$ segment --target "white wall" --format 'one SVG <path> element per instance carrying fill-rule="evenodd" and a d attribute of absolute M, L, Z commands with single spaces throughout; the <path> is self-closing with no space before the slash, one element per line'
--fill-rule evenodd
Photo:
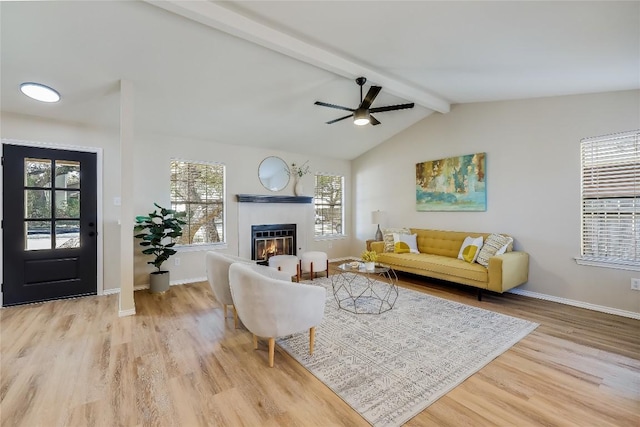
<path fill-rule="evenodd" d="M 620 92 L 500 102 L 455 105 L 450 113 L 432 115 L 353 161 L 352 170 L 354 201 L 353 209 L 356 238 L 353 242 L 352 253 L 360 253 L 366 239 L 373 238 L 376 227 L 370 224 L 371 211 L 379 209 L 387 213 L 387 225 L 452 230 L 507 233 L 515 238 L 515 248 L 530 253 L 530 280 L 521 289 L 542 294 L 640 314 L 640 292 L 630 290 L 630 277 L 640 277 L 640 272 L 577 265 L 573 258 L 580 254 L 580 169 L 579 146 L 581 138 L 601 135 L 640 128 L 640 90 Z M 487 212 L 417 212 L 415 208 L 415 163 L 477 152 L 487 152 Z"/>
<path fill-rule="evenodd" d="M 329 158 L 310 158 L 304 155 L 229 145 L 219 143 L 158 135 L 136 135 L 134 145 L 134 210 L 137 216 L 152 211 L 154 201 L 164 206 L 169 206 L 169 162 L 171 158 L 201 161 L 220 162 L 226 164 L 227 192 L 227 245 L 219 249 L 232 254 L 238 254 L 238 205 L 235 194 L 262 194 L 293 195 L 293 182 L 282 191 L 274 193 L 267 190 L 260 184 L 257 174 L 258 165 L 267 156 L 278 155 L 288 163 L 309 161 L 311 173 L 303 178 L 306 192 L 312 196 L 314 182 L 313 173 L 318 172 L 341 174 L 346 178 L 346 205 L 350 204 L 350 161 Z M 1 138 L 58 144 L 68 146 L 99 147 L 104 148 L 103 206 L 104 230 L 104 290 L 119 289 L 120 210 L 113 202 L 114 197 L 119 196 L 120 183 L 119 138 L 118 130 L 98 129 L 71 123 L 64 123 L 2 112 Z M 204 265 L 204 250 L 179 251 L 181 266 L 175 266 L 172 258 L 162 266 L 170 270 L 172 282 L 185 282 L 206 277 Z M 347 256 L 350 252 L 350 237 L 334 240 L 316 240 L 313 235 L 313 223 L 308 230 L 297 230 L 306 234 L 308 250 L 325 250 L 331 258 Z M 146 263 L 149 259 L 141 255 L 138 243 L 132 236 L 130 244 L 135 245 L 135 285 L 148 284 L 148 274 L 154 268 Z M 351 223 L 347 220 L 346 229 L 348 234 Z M 288 205 L 282 203 L 282 209 L 286 210 Z"/>
<path fill-rule="evenodd" d="M 236 200 L 236 194 L 254 194 L 293 195 L 293 180 L 281 192 L 272 192 L 264 188 L 258 179 L 258 167 L 263 158 L 274 155 L 280 157 L 290 165 L 293 161 L 299 165 L 308 159 L 311 173 L 303 177 L 305 193 L 313 196 L 314 180 L 314 172 L 327 172 L 345 175 L 347 191 L 350 187 L 351 165 L 349 161 L 326 158 L 310 158 L 304 155 L 253 148 L 185 138 L 170 137 L 161 135 L 145 135 L 137 138 L 135 145 L 135 173 L 134 182 L 136 198 L 134 210 L 143 214 L 149 212 L 155 202 L 163 206 L 170 206 L 169 183 L 170 177 L 169 164 L 171 157 L 186 160 L 218 162 L 226 165 L 226 238 L 227 244 L 224 251 L 238 256 L 238 230 L 239 204 Z M 205 277 L 204 262 L 205 251 L 182 251 L 179 248 L 180 266 L 174 266 L 174 259 L 170 259 L 163 267 L 171 271 L 171 280 L 181 282 Z M 350 237 L 336 240 L 318 240 L 314 238 L 313 222 L 306 230 L 298 230 L 298 233 L 303 233 L 302 240 L 307 242 L 307 250 L 324 250 L 330 258 L 348 256 L 351 244 Z M 150 266 L 145 269 L 145 259 L 137 255 L 136 260 L 135 284 L 146 283 L 148 273 L 154 269 Z M 281 203 L 280 207 L 284 212 L 291 206 Z M 348 190 L 346 196 L 347 207 L 351 196 Z"/>

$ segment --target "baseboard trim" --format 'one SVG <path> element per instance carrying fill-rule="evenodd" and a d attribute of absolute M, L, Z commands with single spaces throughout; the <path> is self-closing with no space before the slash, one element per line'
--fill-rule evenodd
<path fill-rule="evenodd" d="M 194 278 L 191 278 L 172 281 L 170 281 L 170 286 L 176 286 L 193 283 L 203 282 L 208 280 L 207 277 L 198 277 Z M 150 286 L 149 283 L 145 283 L 147 284 L 141 284 L 134 287 L 134 291 L 149 289 Z"/>
<path fill-rule="evenodd" d="M 507 292 L 538 299 L 550 301 L 586 309 L 620 316 L 640 320 L 640 313 L 617 309 L 608 307 L 559 297 L 520 289 L 512 289 Z"/>
<path fill-rule="evenodd" d="M 103 290 L 102 295 L 106 295 L 119 294 L 120 292 L 120 288 L 112 288 L 114 289 L 109 289 Z"/>
<path fill-rule="evenodd" d="M 124 317 L 134 315 L 136 314 L 136 311 L 134 307 L 133 309 L 125 310 L 120 310 L 119 313 L 119 317 Z"/>

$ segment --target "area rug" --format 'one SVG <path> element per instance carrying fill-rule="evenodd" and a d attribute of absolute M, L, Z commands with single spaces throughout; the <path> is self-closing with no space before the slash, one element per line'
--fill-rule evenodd
<path fill-rule="evenodd" d="M 277 340 L 280 346 L 339 396 L 372 425 L 377 427 L 402 425 L 534 330 L 538 324 L 517 318 L 431 296 L 420 292 L 399 288 L 399 295 L 392 310 L 379 314 L 355 314 L 338 308 L 332 291 L 331 278 L 323 278 L 307 282 L 327 288 L 327 299 L 324 320 L 316 329 L 315 351 L 312 357 L 308 354 L 309 340 L 308 331 Z"/>

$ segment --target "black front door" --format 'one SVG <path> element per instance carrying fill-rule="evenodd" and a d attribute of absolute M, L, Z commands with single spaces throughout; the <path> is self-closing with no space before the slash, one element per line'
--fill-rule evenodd
<path fill-rule="evenodd" d="M 3 306 L 13 305 L 97 293 L 97 195 L 96 154 L 92 153 L 3 144 Z"/>

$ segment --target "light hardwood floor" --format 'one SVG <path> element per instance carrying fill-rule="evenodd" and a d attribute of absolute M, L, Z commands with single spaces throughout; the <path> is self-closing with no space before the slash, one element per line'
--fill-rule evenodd
<path fill-rule="evenodd" d="M 261 340 L 259 349 L 254 351 L 250 332 L 233 328 L 233 317 L 223 318 L 223 309 L 216 303 L 206 282 L 174 287 L 165 295 L 152 295 L 143 290 L 135 294 L 137 316 L 117 318 L 118 295 L 91 297 L 0 309 L 1 382 L 0 387 L 0 424 L 4 426 L 368 426 L 367 422 L 294 360 L 276 346 L 275 368 L 267 368 L 267 344 Z M 479 303 L 473 290 L 401 276 L 402 285 L 426 293 L 538 322 L 539 328 L 407 423 L 411 426 L 640 426 L 640 321 L 614 316 L 511 294 L 499 295 L 486 294 Z"/>

